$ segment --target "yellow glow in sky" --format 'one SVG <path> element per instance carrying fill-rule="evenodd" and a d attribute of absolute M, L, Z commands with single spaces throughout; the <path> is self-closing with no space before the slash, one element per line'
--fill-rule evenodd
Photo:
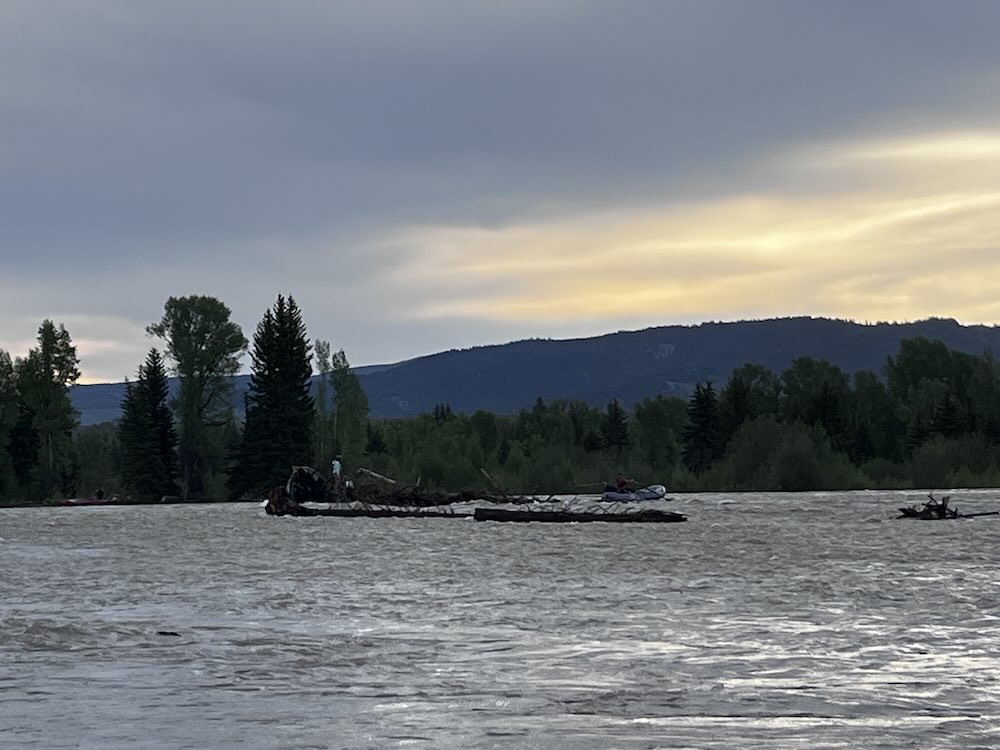
<path fill-rule="evenodd" d="M 838 189 L 803 191 L 791 187 L 787 173 L 759 192 L 692 203 L 677 203 L 513 225 L 494 230 L 471 227 L 413 227 L 393 240 L 413 250 L 414 262 L 402 264 L 393 282 L 435 288 L 435 300 L 412 311 L 420 319 L 457 316 L 499 320 L 542 320 L 551 322 L 610 317 L 635 321 L 732 319 L 807 314 L 866 320 L 912 320 L 938 315 L 979 322 L 1000 322 L 1000 133 L 953 133 L 821 146 L 785 161 L 793 173 L 810 175 L 817 186 L 836 173 Z"/>

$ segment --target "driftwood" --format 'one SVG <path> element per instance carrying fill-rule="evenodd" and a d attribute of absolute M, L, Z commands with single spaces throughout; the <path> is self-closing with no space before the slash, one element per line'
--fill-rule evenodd
<path fill-rule="evenodd" d="M 481 521 L 487 520 L 521 522 L 564 522 L 660 523 L 686 521 L 687 517 L 680 513 L 649 509 L 622 511 L 593 507 L 586 510 L 574 510 L 569 507 L 538 509 L 537 505 L 560 503 L 554 494 L 543 498 L 527 495 L 508 495 L 484 469 L 483 473 L 495 491 L 469 490 L 448 493 L 428 491 L 417 486 L 405 486 L 390 478 L 367 469 L 358 470 L 359 484 L 347 481 L 335 487 L 315 468 L 295 465 L 285 486 L 271 488 L 264 509 L 270 515 L 394 518 L 474 518 Z M 455 512 L 454 503 L 486 502 L 495 505 L 534 505 L 536 509 L 522 510 L 477 507 L 471 512 Z M 328 503 L 328 508 L 315 508 L 304 503 Z"/>
<path fill-rule="evenodd" d="M 478 521 L 539 522 L 563 522 L 659 523 L 686 521 L 687 517 L 679 513 L 650 509 L 622 511 L 603 509 L 573 510 L 569 508 L 520 510 L 478 507 L 471 512 L 455 512 L 453 503 L 483 501 L 495 504 L 530 503 L 537 505 L 546 501 L 524 496 L 494 496 L 484 492 L 432 493 L 415 488 L 382 482 L 382 487 L 353 488 L 348 484 L 344 499 L 354 500 L 350 505 L 335 501 L 342 498 L 331 492 L 329 485 L 318 471 L 309 467 L 296 467 L 286 485 L 272 487 L 264 504 L 266 513 L 270 515 L 390 518 L 474 518 Z M 328 508 L 318 508 L 303 504 L 310 501 L 329 502 Z M 552 495 L 546 500 L 555 503 Z"/>
<path fill-rule="evenodd" d="M 306 466 L 293 466 L 291 474 L 285 486 L 285 491 L 290 501 L 300 505 L 304 503 L 333 503 L 358 502 L 369 505 L 417 507 L 445 506 L 463 502 L 482 501 L 500 504 L 506 503 L 521 504 L 539 502 L 557 502 L 552 495 L 545 499 L 524 495 L 508 495 L 502 491 L 470 490 L 449 493 L 429 491 L 418 486 L 406 486 L 388 477 L 364 468 L 357 470 L 357 483 L 346 481 L 336 488 L 316 469 Z"/>
<path fill-rule="evenodd" d="M 941 520 L 958 518 L 959 514 L 957 509 L 949 508 L 950 495 L 942 497 L 939 501 L 933 494 L 928 494 L 929 501 L 923 504 L 923 507 L 918 509 L 916 506 L 902 507 L 899 508 L 900 514 L 899 518 L 906 518 L 922 520 Z"/>
<path fill-rule="evenodd" d="M 969 518 L 985 516 L 1000 515 L 1000 511 L 996 511 L 969 513 L 962 513 L 956 508 L 949 507 L 950 496 L 943 496 L 940 500 L 929 494 L 929 502 L 924 503 L 922 507 L 911 506 L 898 508 L 900 514 L 897 518 L 903 518 L 921 520 L 949 520 L 963 518 Z"/>

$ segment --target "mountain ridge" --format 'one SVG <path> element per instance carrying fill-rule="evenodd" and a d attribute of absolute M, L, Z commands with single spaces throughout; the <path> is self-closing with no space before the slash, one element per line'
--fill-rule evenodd
<path fill-rule="evenodd" d="M 867 369 L 880 373 L 888 357 L 896 354 L 903 339 L 922 337 L 939 340 L 952 349 L 976 355 L 1000 349 L 1000 326 L 963 325 L 947 317 L 900 323 L 862 323 L 832 318 L 794 317 L 662 326 L 569 339 L 531 339 L 450 350 L 389 364 L 353 368 L 367 393 L 373 418 L 405 418 L 429 411 L 438 403 L 448 403 L 454 411 L 470 413 L 478 409 L 511 414 L 537 400 L 575 399 L 601 407 L 614 397 L 627 406 L 658 393 L 686 397 L 698 382 L 724 383 L 733 369 L 751 361 L 781 373 L 795 358 L 806 356 L 828 360 L 850 374 Z M 70 395 L 84 425 L 118 419 L 125 383 L 76 385 Z M 241 406 L 250 375 L 234 376 L 236 403 Z"/>

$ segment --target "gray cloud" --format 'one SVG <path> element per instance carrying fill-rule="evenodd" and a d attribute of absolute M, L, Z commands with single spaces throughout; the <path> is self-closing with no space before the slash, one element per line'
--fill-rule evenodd
<path fill-rule="evenodd" d="M 93 317 L 95 330 L 122 344 L 89 356 L 108 378 L 131 373 L 150 341 L 126 335 L 159 317 L 166 296 L 210 292 L 225 300 L 248 333 L 279 290 L 299 298 L 313 333 L 345 348 L 353 362 L 386 361 L 445 348 L 533 335 L 576 335 L 603 330 L 602 321 L 535 327 L 455 319 L 428 324 L 407 316 L 434 299 L 434 287 L 386 289 L 387 272 L 408 266 L 419 247 L 387 247 L 384 238 L 413 225 L 503 228 L 520 222 L 771 189 L 781 169 L 776 162 L 791 146 L 892 131 L 993 125 L 1000 56 L 995 40 L 1000 5 L 990 2 L 711 2 L 468 2 L 291 3 L 109 1 L 72 5 L 35 0 L 7 2 L 0 32 L 0 316 L 0 344 L 29 338 L 41 317 Z M 782 184 L 807 192 L 834 189 L 836 178 L 781 174 Z"/>

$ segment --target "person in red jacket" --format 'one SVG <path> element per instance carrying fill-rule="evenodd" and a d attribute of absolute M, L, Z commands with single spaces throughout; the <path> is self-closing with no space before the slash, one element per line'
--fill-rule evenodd
<path fill-rule="evenodd" d="M 622 473 L 618 473 L 616 480 L 616 488 L 618 492 L 627 493 L 632 492 L 632 485 L 636 481 L 633 479 L 629 479 Z"/>

